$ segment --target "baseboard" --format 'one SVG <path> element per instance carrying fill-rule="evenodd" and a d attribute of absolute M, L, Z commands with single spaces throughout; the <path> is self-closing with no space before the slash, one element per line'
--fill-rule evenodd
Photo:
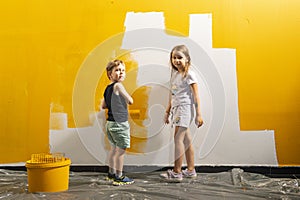
<path fill-rule="evenodd" d="M 235 168 L 240 168 L 245 172 L 262 174 L 269 177 L 274 178 L 295 178 L 300 179 L 300 167 L 279 167 L 257 166 L 195 166 L 197 173 L 218 173 L 223 172 L 230 171 Z M 124 171 L 130 173 L 136 173 L 134 172 L 143 173 L 157 171 L 164 171 L 173 167 L 159 166 L 124 166 Z M 70 171 L 77 172 L 95 172 L 104 173 L 108 171 L 108 166 L 101 166 L 79 165 L 76 166 L 72 165 L 70 167 Z M 14 170 L 19 171 L 25 171 L 27 170 L 25 166 L 0 166 L 0 169 Z"/>

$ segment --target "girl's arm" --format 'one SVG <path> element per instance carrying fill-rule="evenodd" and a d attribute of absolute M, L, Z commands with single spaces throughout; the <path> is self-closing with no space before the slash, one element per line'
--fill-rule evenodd
<path fill-rule="evenodd" d="M 171 107 L 171 91 L 169 94 L 169 99 L 168 104 L 166 108 L 166 111 L 164 117 L 164 121 L 167 125 L 169 122 L 169 118 Z"/>
<path fill-rule="evenodd" d="M 116 83 L 114 87 L 115 87 L 114 90 L 115 88 L 114 92 L 115 90 L 117 95 L 118 93 L 122 95 L 127 103 L 129 104 L 133 104 L 133 99 L 127 92 L 124 86 L 122 86 L 124 85 L 120 83 Z"/>
<path fill-rule="evenodd" d="M 198 91 L 198 85 L 196 83 L 192 83 L 194 84 L 191 84 L 191 88 L 193 93 L 194 99 L 195 104 L 196 114 L 195 122 L 198 128 L 203 125 L 203 120 L 201 115 L 200 104 L 200 99 Z"/>

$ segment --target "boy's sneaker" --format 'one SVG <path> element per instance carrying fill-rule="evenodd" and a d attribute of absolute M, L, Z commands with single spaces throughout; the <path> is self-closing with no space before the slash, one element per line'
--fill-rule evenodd
<path fill-rule="evenodd" d="M 197 174 L 194 168 L 192 171 L 190 171 L 187 169 L 186 169 L 182 171 L 182 174 L 184 178 L 196 178 L 197 176 Z"/>
<path fill-rule="evenodd" d="M 114 181 L 116 179 L 116 175 L 108 172 L 108 174 L 105 178 L 105 180 L 110 181 Z"/>
<path fill-rule="evenodd" d="M 113 182 L 113 185 L 116 186 L 124 185 L 133 184 L 134 182 L 134 180 L 130 178 L 129 178 L 126 176 L 122 176 L 120 177 L 116 177 Z"/>
<path fill-rule="evenodd" d="M 176 173 L 172 170 L 169 169 L 166 173 L 160 174 L 160 176 L 166 180 L 166 181 L 171 182 L 177 183 L 182 181 L 183 177 L 182 173 Z"/>

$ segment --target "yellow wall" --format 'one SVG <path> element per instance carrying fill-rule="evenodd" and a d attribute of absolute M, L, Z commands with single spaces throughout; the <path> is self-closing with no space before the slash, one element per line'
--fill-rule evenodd
<path fill-rule="evenodd" d="M 0 123 L 0 163 L 27 161 L 32 153 L 49 151 L 49 122 L 50 106 L 52 102 L 52 111 L 60 111 L 67 112 L 69 116 L 69 126 L 75 126 L 72 117 L 72 92 L 76 75 L 84 59 L 91 50 L 108 38 L 124 31 L 124 21 L 126 12 L 150 12 L 155 11 L 164 12 L 167 27 L 188 36 L 188 28 L 189 14 L 198 13 L 213 13 L 213 48 L 232 48 L 236 49 L 240 121 L 242 130 L 255 130 L 268 129 L 275 130 L 276 147 L 279 165 L 300 165 L 300 158 L 298 154 L 300 122 L 299 82 L 300 68 L 299 54 L 300 50 L 300 2 L 296 0 L 276 0 L 270 1 L 248 0 L 241 1 L 229 0 L 193 0 L 181 1 L 167 0 L 159 1 L 137 0 L 125 0 L 121 1 L 107 0 L 68 1 L 56 0 L 49 1 L 29 0 L 15 0 L 7 1 L 3 0 L 0 7 L 0 74 L 1 78 Z"/>

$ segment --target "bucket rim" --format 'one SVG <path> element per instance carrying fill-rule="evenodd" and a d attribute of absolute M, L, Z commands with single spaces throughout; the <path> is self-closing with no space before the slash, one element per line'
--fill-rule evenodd
<path fill-rule="evenodd" d="M 48 168 L 63 167 L 71 164 L 71 160 L 69 158 L 65 158 L 65 159 L 66 160 L 57 162 L 49 163 L 32 163 L 31 160 L 28 160 L 25 165 L 27 169 L 28 168 Z"/>

